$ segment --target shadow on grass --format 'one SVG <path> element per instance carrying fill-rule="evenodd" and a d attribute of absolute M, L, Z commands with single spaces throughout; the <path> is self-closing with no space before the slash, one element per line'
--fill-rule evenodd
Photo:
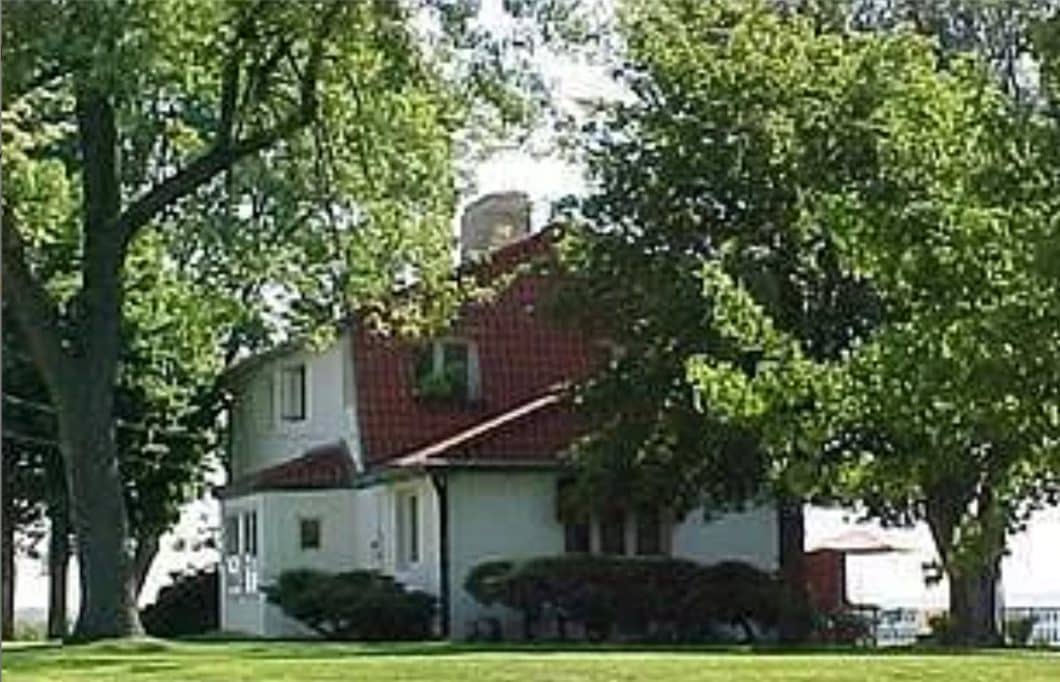
<path fill-rule="evenodd" d="M 230 660 L 300 660 L 311 661 L 374 657 L 389 658 L 414 657 L 444 657 L 486 655 L 521 656 L 639 654 L 670 656 L 793 657 L 936 657 L 1050 655 L 1040 650 L 1016 649 L 958 649 L 918 646 L 875 649 L 838 646 L 726 645 L 638 643 L 583 643 L 554 641 L 489 643 L 469 643 L 440 641 L 369 643 L 363 642 L 332 642 L 316 640 L 269 640 L 238 637 L 227 638 L 212 635 L 208 637 L 176 640 L 146 639 L 96 642 L 91 644 L 65 645 L 56 642 L 4 651 L 5 667 L 10 663 L 28 663 L 51 659 L 63 667 L 110 666 L 129 662 L 131 658 L 141 656 L 145 659 L 220 658 Z"/>
<path fill-rule="evenodd" d="M 358 642 L 331 642 L 315 640 L 249 640 L 240 638 L 229 641 L 214 638 L 209 640 L 181 640 L 190 645 L 205 650 L 217 647 L 232 655 L 270 659 L 274 658 L 321 659 L 352 657 L 439 657 L 477 655 L 546 655 L 580 654 L 591 655 L 614 654 L 644 654 L 674 656 L 762 656 L 793 657 L 805 656 L 866 657 L 938 656 L 943 657 L 985 655 L 1016 655 L 1033 653 L 1029 650 L 1003 649 L 970 649 L 915 646 L 878 648 L 857 648 L 848 646 L 726 645 L 643 643 L 585 643 L 552 641 L 488 643 L 471 643 L 440 641 L 372 643 Z"/>

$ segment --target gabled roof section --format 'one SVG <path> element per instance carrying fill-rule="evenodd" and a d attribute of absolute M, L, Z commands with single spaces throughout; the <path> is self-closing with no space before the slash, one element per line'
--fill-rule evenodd
<path fill-rule="evenodd" d="M 240 478 L 217 490 L 217 496 L 223 499 L 269 491 L 327 490 L 352 487 L 356 472 L 355 464 L 345 441 L 339 440 L 335 442 L 315 446 L 296 458 L 255 472 Z"/>
<path fill-rule="evenodd" d="M 579 433 L 574 407 L 556 395 L 556 387 L 577 383 L 593 373 L 606 358 L 605 350 L 581 330 L 563 325 L 548 314 L 548 304 L 557 281 L 553 272 L 532 266 L 553 259 L 558 227 L 515 240 L 466 266 L 488 276 L 512 274 L 488 301 L 468 303 L 442 336 L 465 341 L 474 349 L 481 395 L 472 403 L 458 405 L 418 399 L 415 369 L 417 353 L 423 341 L 377 335 L 361 327 L 352 334 L 361 443 L 368 468 L 388 468 L 396 460 L 418 455 L 435 462 L 434 449 L 466 454 L 473 451 L 484 459 L 507 462 L 520 458 L 553 462 Z"/>

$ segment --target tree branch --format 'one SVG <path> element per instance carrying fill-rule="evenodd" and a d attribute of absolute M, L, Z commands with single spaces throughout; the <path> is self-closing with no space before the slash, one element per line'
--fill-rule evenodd
<path fill-rule="evenodd" d="M 35 363 L 54 395 L 58 388 L 57 380 L 65 371 L 64 366 L 68 359 L 63 350 L 59 331 L 60 315 L 57 306 L 40 281 L 31 271 L 26 262 L 23 240 L 15 224 L 15 218 L 7 205 L 0 205 L 2 217 L 2 269 L 3 297 L 10 304 L 22 331 L 29 342 L 29 349 Z"/>
<path fill-rule="evenodd" d="M 116 231 L 124 247 L 141 228 L 163 209 L 179 199 L 192 193 L 223 171 L 245 158 L 264 150 L 309 124 L 316 116 L 318 105 L 316 89 L 323 58 L 324 42 L 333 28 L 333 11 L 322 18 L 318 31 L 311 42 L 305 70 L 300 79 L 299 86 L 300 101 L 295 111 L 273 126 L 239 141 L 232 141 L 229 134 L 222 130 L 217 139 L 209 150 L 173 175 L 153 187 L 131 204 L 118 218 Z M 231 82 L 222 85 L 222 110 L 231 96 Z M 221 111 L 227 125 L 231 125 L 235 117 L 233 113 Z"/>

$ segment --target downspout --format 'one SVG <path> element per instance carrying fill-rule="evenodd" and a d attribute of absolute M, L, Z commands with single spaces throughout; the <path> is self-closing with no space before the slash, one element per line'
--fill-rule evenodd
<path fill-rule="evenodd" d="M 449 510 L 446 477 L 441 473 L 431 473 L 430 477 L 438 499 L 439 519 L 439 580 L 440 584 L 439 607 L 441 618 L 440 624 L 442 637 L 448 639 L 451 633 L 450 594 L 449 517 Z"/>

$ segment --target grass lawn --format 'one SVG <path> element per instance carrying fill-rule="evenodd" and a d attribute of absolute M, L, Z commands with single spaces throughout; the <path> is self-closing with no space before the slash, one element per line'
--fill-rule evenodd
<path fill-rule="evenodd" d="M 736 680 L 805 680 L 810 682 L 931 680 L 961 682 L 1060 682 L 1060 654 L 1043 652 L 919 653 L 758 653 L 694 649 L 625 649 L 465 646 L 441 643 L 369 645 L 347 644 L 238 642 L 181 643 L 144 641 L 68 647 L 46 646 L 5 647 L 2 656 L 3 682 L 112 681 L 196 682 L 271 681 L 328 681 L 521 682 L 541 680 L 557 681 L 698 680 L 725 682 Z"/>

